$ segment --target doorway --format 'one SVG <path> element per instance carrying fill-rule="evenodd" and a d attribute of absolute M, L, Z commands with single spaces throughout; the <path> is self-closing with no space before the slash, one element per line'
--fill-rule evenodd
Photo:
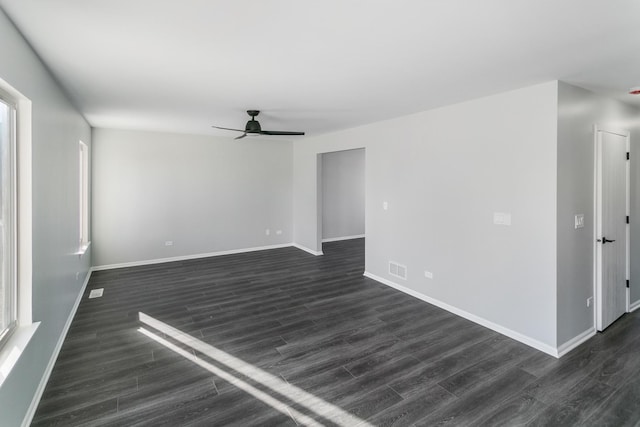
<path fill-rule="evenodd" d="M 627 311 L 629 307 L 629 223 L 630 188 L 629 151 L 629 132 L 600 129 L 595 127 L 595 223 L 596 247 L 595 252 L 596 326 L 599 331 L 604 330 Z"/>
<path fill-rule="evenodd" d="M 365 234 L 365 148 L 324 153 L 320 154 L 319 195 L 318 223 L 319 229 L 319 236 L 322 243 L 363 238 Z"/>

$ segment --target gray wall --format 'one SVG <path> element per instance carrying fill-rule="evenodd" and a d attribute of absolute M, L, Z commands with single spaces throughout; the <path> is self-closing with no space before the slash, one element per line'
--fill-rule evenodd
<path fill-rule="evenodd" d="M 354 148 L 366 147 L 366 270 L 373 275 L 396 282 L 414 291 L 490 322 L 551 350 L 556 348 L 556 265 L 557 81 L 543 84 L 345 131 L 303 140 L 294 144 L 294 242 L 314 250 L 320 250 L 317 233 L 316 187 L 317 154 Z M 408 266 L 408 280 L 395 279 L 387 273 L 390 259 Z M 513 224 L 509 227 L 493 225 L 493 212 L 511 212 Z M 433 273 L 433 279 L 424 278 L 425 269 Z M 389 210 L 381 208 L 386 200 Z"/>
<path fill-rule="evenodd" d="M 560 82 L 558 101 L 558 175 L 557 213 L 558 233 L 557 241 L 558 263 L 558 346 L 594 327 L 594 306 L 587 308 L 586 300 L 593 295 L 593 253 L 595 238 L 593 231 L 594 219 L 593 205 L 594 201 L 594 138 L 593 127 L 595 123 L 604 128 L 627 130 L 631 132 L 632 152 L 640 153 L 640 111 L 622 103 L 599 96 L 589 91 Z M 638 215 L 640 201 L 638 183 L 640 179 L 637 154 L 632 157 L 631 200 L 632 204 L 631 241 L 631 286 L 632 302 L 640 300 L 640 219 Z M 585 213 L 585 228 L 574 229 L 574 214 Z"/>
<path fill-rule="evenodd" d="M 148 132 L 95 129 L 93 136 L 93 209 L 94 266 L 100 266 L 185 256 L 287 243 L 292 242 L 292 142 L 249 138 L 239 141 L 225 138 Z M 174 246 L 165 246 L 165 241 L 172 241 Z"/>
<path fill-rule="evenodd" d="M 73 254 L 78 251 L 79 223 L 78 140 L 91 144 L 90 128 L 83 118 L 73 107 L 29 47 L 3 13 L 0 11 L 0 71 L 0 77 L 32 101 L 33 221 L 33 286 L 32 301 L 34 321 L 40 321 L 41 325 L 10 375 L 0 389 L 0 423 L 4 426 L 17 426 L 22 422 L 80 291 L 90 265 L 90 252 L 81 257 Z M 76 272 L 81 273 L 76 281 Z"/>
<path fill-rule="evenodd" d="M 365 215 L 365 149 L 356 149 L 322 154 L 322 239 L 328 239 L 362 235 L 365 233 L 364 219 Z"/>

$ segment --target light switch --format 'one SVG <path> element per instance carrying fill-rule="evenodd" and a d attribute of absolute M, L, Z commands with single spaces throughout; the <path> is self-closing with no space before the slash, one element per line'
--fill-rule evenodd
<path fill-rule="evenodd" d="M 576 214 L 574 219 L 575 229 L 582 228 L 584 227 L 584 214 Z"/>
<path fill-rule="evenodd" d="M 383 208 L 384 210 L 388 210 L 388 202 L 384 201 L 383 204 Z"/>
<path fill-rule="evenodd" d="M 511 224 L 511 215 L 510 213 L 498 212 L 494 212 L 493 219 L 493 223 L 496 225 L 501 225 L 510 226 Z"/>

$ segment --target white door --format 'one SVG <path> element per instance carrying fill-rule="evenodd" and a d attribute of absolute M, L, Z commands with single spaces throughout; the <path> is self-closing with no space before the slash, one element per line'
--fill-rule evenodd
<path fill-rule="evenodd" d="M 628 204 L 628 162 L 627 158 L 629 137 L 628 133 L 596 130 L 596 260 L 596 311 L 597 329 L 602 331 L 627 311 L 627 274 L 628 234 L 627 226 Z"/>

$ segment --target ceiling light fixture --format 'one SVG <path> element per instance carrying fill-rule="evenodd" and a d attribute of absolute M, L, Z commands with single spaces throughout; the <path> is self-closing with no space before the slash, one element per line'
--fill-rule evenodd
<path fill-rule="evenodd" d="M 629 94 L 634 95 L 640 95 L 640 86 L 635 86 L 637 87 L 634 87 L 629 90 Z"/>

